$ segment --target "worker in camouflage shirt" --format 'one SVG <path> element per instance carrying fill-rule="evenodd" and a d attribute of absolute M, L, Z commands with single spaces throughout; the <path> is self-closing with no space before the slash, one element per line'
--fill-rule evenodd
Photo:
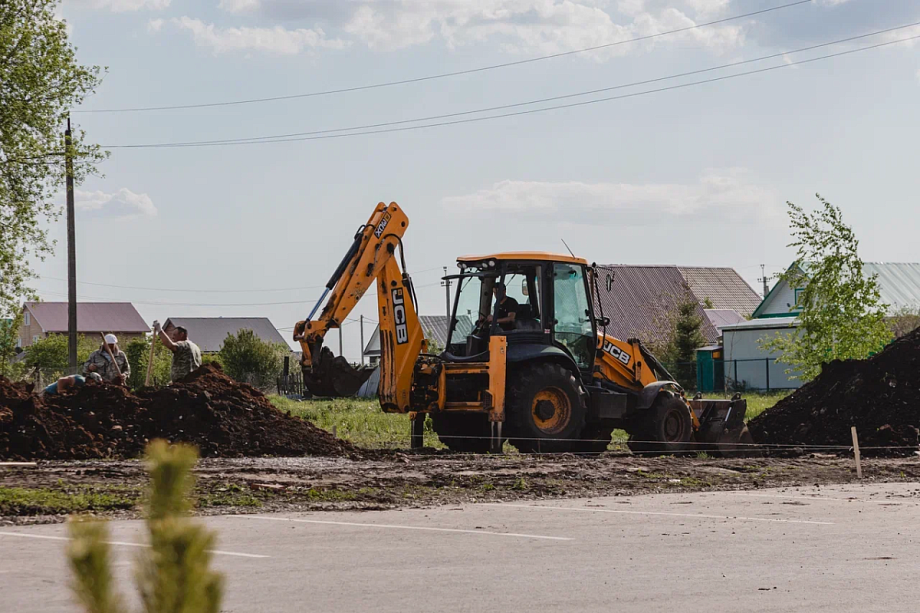
<path fill-rule="evenodd" d="M 186 329 L 180 326 L 175 328 L 170 336 L 163 330 L 159 322 L 154 321 L 154 330 L 164 344 L 173 354 L 171 370 L 171 381 L 176 382 L 200 367 L 202 362 L 200 348 L 194 343 L 188 340 L 188 333 Z"/>
<path fill-rule="evenodd" d="M 89 356 L 88 360 L 83 364 L 82 371 L 83 375 L 91 377 L 95 374 L 106 382 L 124 385 L 131 372 L 130 366 L 125 353 L 118 348 L 117 337 L 113 334 L 106 334 L 103 345 Z M 115 357 L 115 362 L 113 363 L 109 350 Z"/>

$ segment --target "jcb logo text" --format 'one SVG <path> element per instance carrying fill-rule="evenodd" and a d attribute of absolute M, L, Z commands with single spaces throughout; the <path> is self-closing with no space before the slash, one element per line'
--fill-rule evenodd
<path fill-rule="evenodd" d="M 394 288 L 392 291 L 393 308 L 394 322 L 395 320 L 396 340 L 397 344 L 404 344 L 408 342 L 407 318 L 405 309 L 403 288 Z"/>

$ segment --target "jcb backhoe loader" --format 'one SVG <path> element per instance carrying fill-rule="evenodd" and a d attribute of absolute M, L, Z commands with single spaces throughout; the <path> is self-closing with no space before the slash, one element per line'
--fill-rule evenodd
<path fill-rule="evenodd" d="M 499 452 L 505 439 L 524 452 L 601 452 L 608 447 L 613 429 L 622 428 L 630 434 L 628 445 L 635 452 L 667 453 L 707 449 L 723 453 L 738 452 L 751 440 L 744 423 L 746 401 L 737 396 L 731 400 L 686 400 L 683 390 L 638 339 L 619 340 L 603 332 L 610 320 L 603 316 L 593 268 L 578 257 L 534 252 L 508 253 L 458 258 L 459 273 L 446 277 L 457 285 L 446 349 L 437 355 L 430 353 L 416 310 L 417 302 L 402 250 L 402 239 L 410 221 L 397 203 L 380 203 L 358 233 L 309 317 L 295 325 L 294 337 L 303 349 L 302 367 L 307 388 L 318 396 L 353 396 L 370 374 L 370 369 L 356 370 L 322 344 L 327 331 L 340 326 L 373 283 L 377 284 L 381 349 L 379 399 L 383 411 L 410 414 L 413 446 L 420 446 L 425 414 L 431 415 L 434 430 L 449 449 L 468 452 Z M 513 317 L 500 318 L 493 290 L 500 283 L 517 303 Z"/>

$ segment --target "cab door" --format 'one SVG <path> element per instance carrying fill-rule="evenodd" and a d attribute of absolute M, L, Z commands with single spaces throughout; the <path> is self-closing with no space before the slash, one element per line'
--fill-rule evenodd
<path fill-rule="evenodd" d="M 564 347 L 572 356 L 580 369 L 589 370 L 593 368 L 597 342 L 595 323 L 588 296 L 588 285 L 584 266 L 578 264 L 558 263 L 553 263 L 552 274 L 553 302 L 553 337 L 555 343 Z"/>

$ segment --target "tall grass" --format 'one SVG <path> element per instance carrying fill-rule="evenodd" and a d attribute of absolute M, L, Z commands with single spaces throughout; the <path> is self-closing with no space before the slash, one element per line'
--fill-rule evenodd
<path fill-rule="evenodd" d="M 330 431 L 335 427 L 337 436 L 364 448 L 408 448 L 410 443 L 410 421 L 407 415 L 383 413 L 378 401 L 351 398 L 328 400 L 318 400 L 296 401 L 274 395 L 268 397 L 272 404 L 281 410 L 310 421 L 320 428 Z M 426 447 L 444 448 L 432 430 L 429 418 L 426 422 L 424 442 Z"/>
<path fill-rule="evenodd" d="M 296 401 L 273 395 L 268 398 L 277 408 L 310 421 L 319 427 L 329 431 L 335 427 L 338 436 L 359 446 L 369 448 L 409 448 L 410 422 L 406 415 L 383 413 L 378 401 L 351 398 L 345 399 Z M 748 405 L 746 419 L 752 419 L 787 395 L 789 391 L 778 391 L 767 393 L 747 393 L 743 395 Z M 430 419 L 426 423 L 424 442 L 427 447 L 444 448 L 431 428 Z M 622 430 L 615 430 L 611 449 L 624 449 L 628 434 Z M 730 398 L 732 395 L 707 394 L 708 398 Z"/>

